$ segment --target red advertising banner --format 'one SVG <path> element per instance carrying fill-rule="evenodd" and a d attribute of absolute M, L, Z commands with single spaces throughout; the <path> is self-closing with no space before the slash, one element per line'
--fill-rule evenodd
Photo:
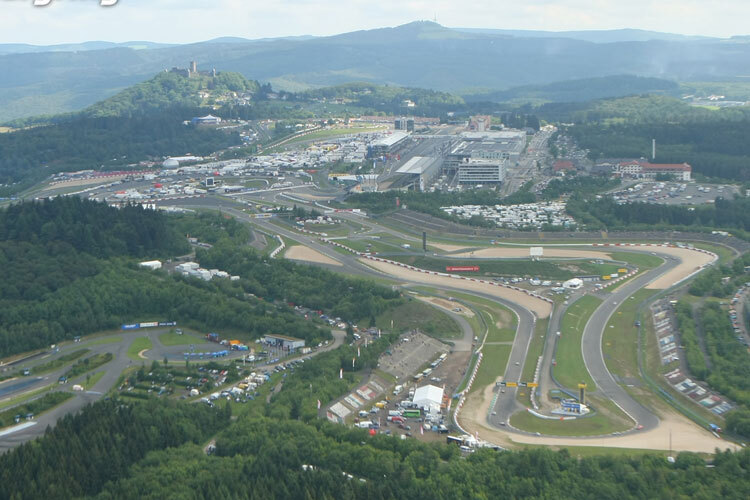
<path fill-rule="evenodd" d="M 447 266 L 446 269 L 447 272 L 476 272 L 480 270 L 479 266 Z"/>

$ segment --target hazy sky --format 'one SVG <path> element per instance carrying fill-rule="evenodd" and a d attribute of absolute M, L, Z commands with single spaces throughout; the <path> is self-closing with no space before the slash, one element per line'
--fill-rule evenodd
<path fill-rule="evenodd" d="M 446 26 L 508 29 L 577 30 L 635 28 L 686 34 L 726 37 L 749 33 L 750 1 L 744 0 L 427 0 L 117 0 L 113 7 L 100 7 L 100 1 L 111 2 L 116 0 L 0 0 L 0 43 L 46 44 L 95 40 L 121 41 L 144 40 L 163 42 L 194 42 L 224 36 L 256 38 L 298 35 L 327 35 L 356 30 L 398 25 L 421 19 L 434 19 Z M 36 2 L 50 4 L 43 7 L 32 5 Z"/>

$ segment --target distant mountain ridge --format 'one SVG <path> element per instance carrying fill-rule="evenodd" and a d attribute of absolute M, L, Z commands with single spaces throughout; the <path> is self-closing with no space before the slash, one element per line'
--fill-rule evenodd
<path fill-rule="evenodd" d="M 732 81 L 750 73 L 750 39 L 742 37 L 727 39 L 695 39 L 678 35 L 657 35 L 636 30 L 619 30 L 615 32 L 568 32 L 565 36 L 587 36 L 606 41 L 600 43 L 543 32 L 524 32 L 529 36 L 512 35 L 513 31 L 450 29 L 431 22 L 422 21 L 395 27 L 352 32 L 328 37 L 302 37 L 244 41 L 237 38 L 223 38 L 206 42 L 135 50 L 126 46 L 69 52 L 12 53 L 0 56 L 0 122 L 20 117 L 82 109 L 131 85 L 148 79 L 157 72 L 177 66 L 185 67 L 194 59 L 201 69 L 238 72 L 248 78 L 296 91 L 357 81 L 437 90 L 463 94 L 470 89 L 503 90 L 515 87 L 542 85 L 569 80 L 629 75 L 679 81 Z M 637 41 L 638 37 L 652 37 L 645 41 Z"/>
<path fill-rule="evenodd" d="M 496 35 L 526 38 L 568 38 L 595 43 L 640 42 L 657 40 L 666 41 L 680 41 L 721 40 L 721 39 L 713 37 L 676 34 L 635 29 L 592 30 L 574 31 L 551 31 L 467 28 L 452 28 L 455 30 L 470 33 Z"/>

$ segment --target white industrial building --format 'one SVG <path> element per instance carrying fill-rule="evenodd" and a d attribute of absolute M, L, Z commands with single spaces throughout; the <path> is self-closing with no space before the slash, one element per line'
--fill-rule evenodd
<path fill-rule="evenodd" d="M 416 389 L 412 401 L 416 406 L 422 409 L 427 413 L 434 414 L 440 413 L 440 409 L 442 404 L 444 389 L 433 385 L 426 385 Z"/>
<path fill-rule="evenodd" d="M 410 159 L 403 165 L 397 169 L 396 174 L 402 177 L 398 184 L 410 187 L 413 186 L 422 191 L 439 175 L 442 163 L 441 158 L 415 156 Z"/>
<path fill-rule="evenodd" d="M 391 152 L 409 136 L 409 133 L 401 131 L 396 131 L 392 133 L 374 141 L 368 145 L 368 155 L 371 157 L 383 156 Z"/>
<path fill-rule="evenodd" d="M 505 160 L 495 160 L 471 159 L 458 165 L 458 184 L 497 184 L 503 182 L 505 175 Z"/>
<path fill-rule="evenodd" d="M 142 267 L 152 270 L 162 269 L 162 264 L 159 260 L 155 260 L 153 261 L 147 261 L 139 263 L 139 266 Z"/>
<path fill-rule="evenodd" d="M 293 351 L 299 348 L 305 347 L 305 340 L 286 336 L 282 335 L 267 335 L 262 338 L 263 342 L 286 350 Z"/>

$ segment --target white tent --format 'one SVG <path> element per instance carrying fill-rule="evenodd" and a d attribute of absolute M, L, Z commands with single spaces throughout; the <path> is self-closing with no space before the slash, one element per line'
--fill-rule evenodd
<path fill-rule="evenodd" d="M 419 407 L 430 413 L 439 413 L 443 397 L 443 389 L 433 385 L 426 385 L 416 389 L 412 401 L 415 404 Z"/>
<path fill-rule="evenodd" d="M 583 284 L 582 280 L 578 278 L 573 278 L 563 283 L 563 287 L 567 289 L 576 289 L 580 288 Z"/>

